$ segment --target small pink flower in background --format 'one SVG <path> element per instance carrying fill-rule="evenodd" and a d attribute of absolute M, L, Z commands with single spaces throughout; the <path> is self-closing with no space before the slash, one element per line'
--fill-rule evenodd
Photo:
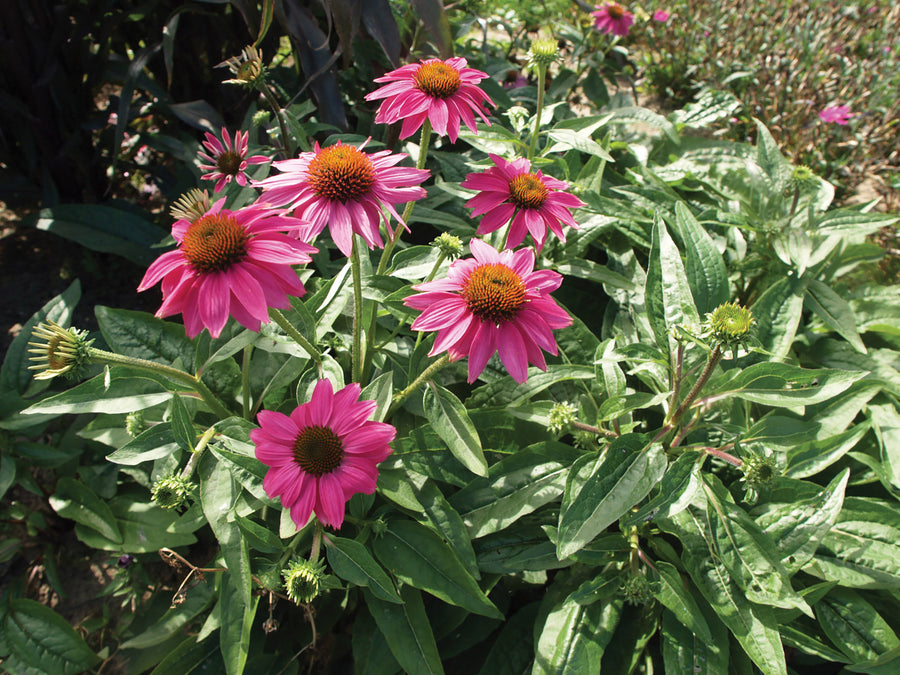
<path fill-rule="evenodd" d="M 409 64 L 375 79 L 377 83 L 388 83 L 365 96 L 366 101 L 384 99 L 376 114 L 375 123 L 391 124 L 403 120 L 400 139 L 408 137 L 421 128 L 427 118 L 433 129 L 440 136 L 448 136 L 451 142 L 456 142 L 462 122 L 475 134 L 476 130 L 475 112 L 489 126 L 488 111 L 484 104 L 495 105 L 488 95 L 476 85 L 489 76 L 484 72 L 468 67 L 466 58 L 454 57 L 444 61 L 437 59 L 429 59 L 416 64 Z"/>
<path fill-rule="evenodd" d="M 504 89 L 514 89 L 524 87 L 528 85 L 528 80 L 525 76 L 520 73 L 518 73 L 513 81 L 505 81 L 503 84 Z"/>
<path fill-rule="evenodd" d="M 828 107 L 819 112 L 819 117 L 823 122 L 830 123 L 835 123 L 839 125 L 848 125 L 849 119 L 857 114 L 850 111 L 847 105 L 840 105 L 838 106 Z"/>
<path fill-rule="evenodd" d="M 534 270 L 535 257 L 532 249 L 506 250 L 499 252 L 482 240 L 472 239 L 470 243 L 472 258 L 458 260 L 451 264 L 446 278 L 412 286 L 418 293 L 403 300 L 405 305 L 422 312 L 410 326 L 413 330 L 438 332 L 430 355 L 447 351 L 452 362 L 468 355 L 468 383 L 477 380 L 493 353 L 498 353 L 501 361 L 516 382 L 526 382 L 528 363 L 546 371 L 546 364 L 542 350 L 556 356 L 557 346 L 551 330 L 567 327 L 573 319 L 548 295 L 560 286 L 563 276 L 552 270 Z"/>
<path fill-rule="evenodd" d="M 670 17 L 670 13 L 664 10 L 659 9 L 655 11 L 652 17 L 654 21 L 658 22 L 663 23 L 667 22 Z"/>
<path fill-rule="evenodd" d="M 565 242 L 562 224 L 567 224 L 577 229 L 577 225 L 569 210 L 586 205 L 579 198 L 564 191 L 569 187 L 566 182 L 544 175 L 539 171 L 532 173 L 529 159 L 521 158 L 509 162 L 498 156 L 491 154 L 491 158 L 495 165 L 480 173 L 469 173 L 461 184 L 463 188 L 479 190 L 479 194 L 467 201 L 466 206 L 473 209 L 473 216 L 484 215 L 476 233 L 480 235 L 492 232 L 511 222 L 505 248 L 515 248 L 523 242 L 527 234 L 531 234 L 538 251 L 543 249 L 548 229 Z"/>
<path fill-rule="evenodd" d="M 430 176 L 427 170 L 394 166 L 408 156 L 401 153 L 393 154 L 388 150 L 368 154 L 356 147 L 339 143 L 322 149 L 317 142 L 313 151 L 300 153 L 298 158 L 273 162 L 273 166 L 281 172 L 253 184 L 263 190 L 261 198 L 275 206 L 283 206 L 310 224 L 309 238 L 316 236 L 327 226 L 336 245 L 345 256 L 352 253 L 352 233 L 360 234 L 369 247 L 383 247 L 379 228 L 382 221 L 387 225 L 388 219 L 381 207 L 402 223 L 394 205 L 420 199 L 425 196 L 425 190 L 418 186 Z"/>
<path fill-rule="evenodd" d="M 205 180 L 216 180 L 214 192 L 219 192 L 229 183 L 233 180 L 242 186 L 247 186 L 248 180 L 245 171 L 249 165 L 264 163 L 270 161 L 268 157 L 261 155 L 248 156 L 248 146 L 249 132 L 236 131 L 233 142 L 229 136 L 227 130 L 224 126 L 221 131 L 222 138 L 221 142 L 213 133 L 206 132 L 203 145 L 208 152 L 198 151 L 198 157 L 203 163 L 199 164 L 200 169 L 208 171 L 200 177 Z"/>
<path fill-rule="evenodd" d="M 594 27 L 599 31 L 618 36 L 623 36 L 627 35 L 634 21 L 634 15 L 615 2 L 610 2 L 603 6 L 597 6 L 595 11 L 590 13 L 595 19 Z"/>
<path fill-rule="evenodd" d="M 172 234 L 178 245 L 176 249 L 163 254 L 149 266 L 137 290 L 144 291 L 161 281 L 163 301 L 155 316 L 162 317 L 182 313 L 187 336 L 193 338 L 206 327 L 213 337 L 218 337 L 230 316 L 249 329 L 259 331 L 261 324 L 269 321 L 268 307 L 287 309 L 290 305 L 288 296 L 300 297 L 306 292 L 292 266 L 311 262 L 310 254 L 318 249 L 283 233 L 307 225 L 297 219 L 286 216 L 263 205 L 252 205 L 233 212 L 223 208 L 223 197 L 196 220 L 180 219 L 173 225 Z"/>
<path fill-rule="evenodd" d="M 709 37 L 710 33 L 710 31 L 708 30 L 704 30 L 704 34 L 703 32 L 704 37 Z"/>
<path fill-rule="evenodd" d="M 280 497 L 283 508 L 290 510 L 291 518 L 298 528 L 305 526 L 312 512 L 324 524 L 340 530 L 344 519 L 346 503 L 356 493 L 371 494 L 375 492 L 378 473 L 377 465 L 392 453 L 390 445 L 397 432 L 393 425 L 369 419 L 378 405 L 374 401 L 360 400 L 360 386 L 354 382 L 334 393 L 330 380 L 322 379 L 317 382 L 309 402 L 298 406 L 290 415 L 264 410 L 258 414 L 259 428 L 250 432 L 257 459 L 270 467 L 263 481 L 264 490 L 271 497 Z"/>

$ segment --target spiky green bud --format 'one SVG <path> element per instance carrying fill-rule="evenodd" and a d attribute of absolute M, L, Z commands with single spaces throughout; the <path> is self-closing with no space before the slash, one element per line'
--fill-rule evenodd
<path fill-rule="evenodd" d="M 812 186 L 818 183 L 818 178 L 808 166 L 804 165 L 800 165 L 793 168 L 790 180 L 793 185 L 798 188 L 802 188 Z"/>
<path fill-rule="evenodd" d="M 162 508 L 171 510 L 182 508 L 196 487 L 195 484 L 177 475 L 170 475 L 155 482 L 151 489 L 152 499 Z"/>
<path fill-rule="evenodd" d="M 287 567 L 281 571 L 287 596 L 296 604 L 307 604 L 318 596 L 323 578 L 324 565 L 320 562 L 316 563 L 301 559 L 292 561 Z"/>
<path fill-rule="evenodd" d="M 654 600 L 654 592 L 653 585 L 642 572 L 627 575 L 621 585 L 619 590 L 626 603 L 636 606 L 646 604 Z"/>
<path fill-rule="evenodd" d="M 532 42 L 528 53 L 529 65 L 545 68 L 558 59 L 558 43 L 556 39 L 548 38 L 540 38 Z"/>
<path fill-rule="evenodd" d="M 567 429 L 571 424 L 577 420 L 577 415 L 578 409 L 575 405 L 568 402 L 558 402 L 552 407 L 549 415 L 548 430 L 555 434 L 560 434 Z"/>
<path fill-rule="evenodd" d="M 125 424 L 125 428 L 128 434 L 134 439 L 147 429 L 144 418 L 143 411 L 133 411 L 126 416 Z"/>
<path fill-rule="evenodd" d="M 753 332 L 756 322 L 748 308 L 741 307 L 738 302 L 721 304 L 710 313 L 706 313 L 706 318 L 703 324 L 703 337 L 712 338 L 719 346 L 734 347 L 740 344 L 745 343 L 753 339 Z"/>
<path fill-rule="evenodd" d="M 445 232 L 443 232 L 431 244 L 439 249 L 442 254 L 448 259 L 453 260 L 460 257 L 464 253 L 464 248 L 460 238 Z"/>
<path fill-rule="evenodd" d="M 754 488 L 760 487 L 769 483 L 777 476 L 778 472 L 772 457 L 754 454 L 743 460 L 742 468 L 744 475 L 744 481 L 750 486 Z"/>

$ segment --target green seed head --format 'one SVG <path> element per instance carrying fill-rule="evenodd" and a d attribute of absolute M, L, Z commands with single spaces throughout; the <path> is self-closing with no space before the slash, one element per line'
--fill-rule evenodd
<path fill-rule="evenodd" d="M 790 181 L 796 188 L 801 188 L 813 186 L 818 182 L 818 178 L 808 166 L 804 165 L 799 165 L 793 169 Z"/>
<path fill-rule="evenodd" d="M 754 488 L 763 486 L 769 483 L 779 474 L 772 458 L 764 455 L 752 455 L 744 460 L 742 467 L 744 474 L 744 481 L 750 486 Z"/>
<path fill-rule="evenodd" d="M 753 338 L 753 329 L 756 323 L 750 310 L 740 306 L 737 302 L 721 304 L 712 312 L 707 314 L 703 326 L 705 337 L 710 337 L 722 346 L 734 346 L 748 341 Z"/>

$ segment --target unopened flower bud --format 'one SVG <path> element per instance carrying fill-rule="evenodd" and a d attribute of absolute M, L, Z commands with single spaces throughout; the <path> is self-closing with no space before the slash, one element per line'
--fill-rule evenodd
<path fill-rule="evenodd" d="M 462 243 L 459 237 L 444 232 L 433 241 L 432 245 L 438 248 L 445 257 L 454 260 L 462 255 L 464 250 Z"/>
<path fill-rule="evenodd" d="M 626 603 L 636 606 L 646 604 L 650 602 L 654 599 L 652 583 L 640 572 L 635 574 L 629 574 L 623 581 L 620 587 L 620 592 Z"/>
<path fill-rule="evenodd" d="M 566 430 L 571 424 L 577 420 L 577 414 L 578 410 L 576 406 L 568 402 L 555 403 L 549 414 L 548 430 L 555 434 L 559 434 Z"/>
<path fill-rule="evenodd" d="M 87 332 L 72 328 L 66 329 L 50 319 L 38 324 L 32 332 L 33 341 L 28 343 L 32 364 L 27 368 L 37 371 L 34 375 L 35 380 L 49 379 L 61 375 L 76 379 L 90 360 L 90 347 L 94 340 L 87 340 Z"/>
<path fill-rule="evenodd" d="M 744 475 L 744 480 L 749 486 L 754 488 L 764 486 L 777 476 L 777 470 L 774 461 L 771 457 L 762 455 L 752 455 L 743 461 L 742 468 Z"/>
<path fill-rule="evenodd" d="M 733 347 L 753 339 L 753 329 L 756 323 L 750 310 L 736 303 L 725 303 L 715 308 L 712 313 L 707 313 L 703 326 L 703 335 L 710 338 L 720 345 Z"/>
<path fill-rule="evenodd" d="M 281 573 L 284 580 L 284 585 L 288 598 L 296 604 L 307 604 L 318 596 L 323 576 L 323 565 L 306 560 L 293 560 Z"/>
<path fill-rule="evenodd" d="M 161 507 L 165 509 L 180 509 L 185 503 L 196 486 L 192 483 L 180 476 L 172 475 L 157 481 L 151 489 L 152 499 Z"/>
<path fill-rule="evenodd" d="M 544 38 L 535 40 L 531 44 L 528 55 L 529 59 L 529 64 L 545 68 L 558 59 L 558 43 L 556 39 Z"/>
<path fill-rule="evenodd" d="M 125 428 L 128 434 L 134 439 L 147 429 L 142 411 L 134 411 L 127 414 L 125 422 Z"/>
<path fill-rule="evenodd" d="M 211 206 L 209 194 L 204 190 L 195 188 L 180 196 L 170 208 L 170 214 L 177 220 L 186 220 L 193 222 L 207 214 Z"/>

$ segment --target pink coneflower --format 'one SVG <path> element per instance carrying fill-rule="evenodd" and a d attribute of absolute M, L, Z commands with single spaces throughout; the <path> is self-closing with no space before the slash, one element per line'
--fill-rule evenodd
<path fill-rule="evenodd" d="M 422 311 L 410 327 L 414 330 L 438 332 L 430 356 L 447 350 L 451 362 L 468 355 L 468 383 L 474 382 L 483 370 L 491 356 L 497 351 L 503 364 L 517 383 L 526 382 L 528 363 L 546 371 L 546 365 L 542 350 L 556 356 L 557 347 L 551 331 L 571 325 L 573 319 L 548 295 L 560 286 L 563 276 L 552 270 L 533 270 L 535 259 L 533 249 L 507 250 L 500 252 L 478 239 L 472 239 L 469 245 L 474 258 L 458 260 L 451 264 L 446 278 L 412 286 L 421 293 L 404 299 L 405 306 Z"/>
<path fill-rule="evenodd" d="M 595 19 L 594 27 L 599 31 L 618 36 L 623 36 L 627 35 L 634 20 L 634 15 L 615 2 L 610 2 L 603 6 L 597 6 L 596 11 L 590 13 Z"/>
<path fill-rule="evenodd" d="M 376 409 L 376 401 L 360 400 L 360 385 L 353 383 L 334 393 L 330 380 L 322 379 L 317 382 L 310 401 L 297 407 L 290 415 L 264 410 L 257 415 L 261 427 L 250 432 L 257 459 L 270 467 L 263 481 L 264 490 L 271 497 L 279 496 L 283 507 L 290 510 L 291 517 L 298 528 L 304 526 L 313 512 L 323 524 L 339 529 L 343 522 L 346 502 L 356 493 L 372 494 L 375 490 L 378 472 L 376 465 L 391 454 L 390 443 L 397 433 L 393 425 L 368 419 Z"/>
<path fill-rule="evenodd" d="M 248 181 L 245 171 L 248 165 L 264 163 L 270 161 L 268 157 L 261 155 L 247 156 L 249 132 L 236 131 L 233 143 L 228 134 L 227 130 L 224 126 L 221 131 L 222 142 L 213 133 L 206 132 L 203 144 L 209 153 L 198 151 L 198 157 L 209 164 L 200 163 L 199 167 L 207 172 L 200 177 L 205 180 L 216 180 L 214 192 L 219 192 L 232 180 L 245 187 Z"/>
<path fill-rule="evenodd" d="M 425 190 L 418 186 L 430 176 L 427 170 L 393 166 L 405 158 L 406 154 L 393 154 L 388 150 L 369 154 L 354 146 L 339 143 L 322 149 L 317 142 L 313 151 L 304 152 L 296 159 L 277 161 L 272 165 L 283 173 L 253 183 L 264 190 L 262 198 L 276 206 L 283 206 L 311 224 L 311 237 L 317 235 L 328 225 L 332 238 L 342 253 L 348 256 L 352 253 L 352 236 L 354 232 L 362 236 L 370 248 L 383 246 L 379 228 L 381 222 L 389 223 L 382 207 L 402 223 L 394 205 L 420 199 L 425 195 Z"/>
<path fill-rule="evenodd" d="M 479 190 L 479 194 L 467 201 L 465 205 L 473 209 L 473 217 L 484 214 L 476 234 L 480 235 L 492 232 L 511 222 L 505 248 L 514 248 L 521 244 L 527 234 L 531 234 L 538 251 L 543 248 L 548 228 L 565 243 L 562 222 L 578 229 L 577 224 L 568 210 L 586 205 L 578 197 L 563 191 L 569 187 L 566 182 L 544 175 L 539 171 L 532 174 L 529 160 L 523 157 L 510 162 L 494 154 L 489 154 L 495 165 L 480 173 L 469 173 L 461 184 L 463 188 Z"/>
<path fill-rule="evenodd" d="M 835 123 L 839 125 L 847 125 L 849 121 L 855 114 L 849 110 L 848 106 L 844 105 L 840 105 L 838 106 L 828 107 L 819 112 L 819 117 L 823 122 L 830 123 Z"/>
<path fill-rule="evenodd" d="M 475 112 L 486 124 L 490 125 L 484 103 L 495 106 L 492 100 L 477 84 L 489 76 L 484 72 L 468 67 L 466 58 L 454 57 L 444 61 L 437 59 L 429 59 L 416 64 L 410 64 L 390 72 L 374 81 L 388 83 L 365 96 L 366 100 L 384 99 L 376 114 L 375 123 L 391 124 L 403 120 L 400 139 L 408 137 L 417 131 L 428 118 L 436 134 L 449 136 L 451 142 L 456 142 L 462 121 L 474 133 L 476 129 Z"/>
<path fill-rule="evenodd" d="M 213 337 L 218 337 L 230 316 L 249 329 L 259 331 L 261 323 L 268 322 L 268 307 L 287 309 L 290 305 L 288 296 L 301 297 L 306 291 L 291 265 L 310 263 L 314 247 L 282 233 L 307 226 L 303 222 L 262 205 L 252 205 L 233 212 L 222 208 L 226 200 L 222 197 L 206 213 L 193 220 L 182 218 L 173 225 L 172 234 L 178 245 L 175 250 L 165 253 L 150 265 L 137 290 L 142 292 L 162 281 L 163 302 L 155 316 L 162 317 L 182 313 L 188 337 L 195 338 L 206 326 Z"/>
<path fill-rule="evenodd" d="M 652 17 L 654 21 L 658 22 L 663 23 L 667 22 L 670 17 L 670 12 L 660 9 L 655 11 Z"/>

